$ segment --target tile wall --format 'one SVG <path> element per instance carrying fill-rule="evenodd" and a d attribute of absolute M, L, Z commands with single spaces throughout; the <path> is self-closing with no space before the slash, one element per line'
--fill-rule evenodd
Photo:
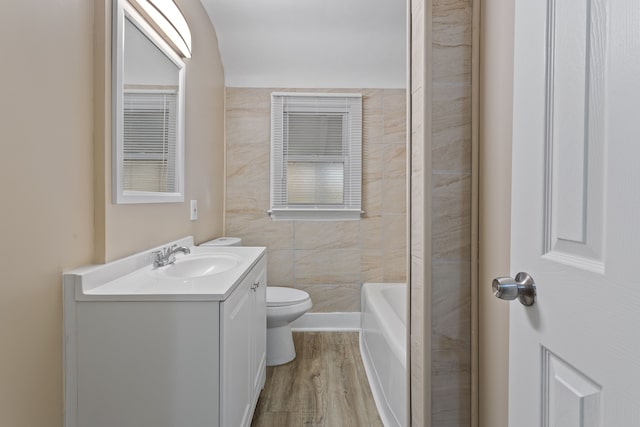
<path fill-rule="evenodd" d="M 411 271 L 412 308 L 411 319 L 412 425 L 438 427 L 467 427 L 471 425 L 471 204 L 472 197 L 471 166 L 471 92 L 472 30 L 473 4 L 472 0 L 411 0 L 412 34 L 412 104 Z"/>
<path fill-rule="evenodd" d="M 225 235 L 242 237 L 244 245 L 263 245 L 268 247 L 269 285 L 293 286 L 309 292 L 314 303 L 313 312 L 347 312 L 360 310 L 360 287 L 362 282 L 406 282 L 406 272 L 406 91 L 402 89 L 331 89 L 226 88 L 226 202 Z M 270 103 L 270 94 L 275 91 L 302 92 L 358 92 L 363 94 L 363 209 L 365 213 L 360 221 L 274 221 L 269 218 Z"/>
<path fill-rule="evenodd" d="M 425 100 L 430 98 L 430 87 L 427 83 L 428 79 L 426 60 L 429 56 L 425 37 L 426 9 L 425 0 L 411 0 L 411 154 L 410 215 L 411 228 L 410 237 L 410 294 L 410 356 L 411 426 L 427 426 L 428 415 L 431 411 L 430 391 L 428 387 L 430 382 L 429 350 L 430 336 L 426 334 L 430 329 L 430 318 L 428 314 L 430 299 L 429 284 L 425 280 L 430 271 L 430 263 L 426 262 L 430 257 L 430 232 L 430 212 L 428 202 L 430 198 L 430 176 L 425 169 L 430 163 L 430 150 L 426 149 L 426 132 L 429 127 L 430 118 L 426 113 Z"/>
<path fill-rule="evenodd" d="M 468 427 L 471 423 L 471 207 L 472 193 L 471 166 L 472 130 L 471 77 L 473 0 L 432 0 L 431 78 L 432 101 L 431 151 L 432 155 L 431 208 L 432 245 L 431 333 L 431 378 L 432 426 Z"/>

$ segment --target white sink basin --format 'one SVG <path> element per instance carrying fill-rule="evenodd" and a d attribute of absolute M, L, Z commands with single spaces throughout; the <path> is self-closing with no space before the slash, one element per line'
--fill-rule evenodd
<path fill-rule="evenodd" d="M 164 267 L 159 267 L 149 271 L 155 277 L 178 278 L 194 278 L 219 274 L 234 268 L 241 264 L 242 258 L 230 254 L 201 254 L 197 255 L 188 255 L 177 259 L 174 263 Z"/>

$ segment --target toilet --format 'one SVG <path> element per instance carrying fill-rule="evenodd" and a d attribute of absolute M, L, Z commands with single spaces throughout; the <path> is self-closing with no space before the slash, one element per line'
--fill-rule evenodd
<path fill-rule="evenodd" d="M 308 293 L 302 290 L 284 287 L 267 286 L 266 294 L 267 306 L 267 366 L 272 366 L 284 364 L 293 360 L 296 356 L 291 329 L 291 322 L 299 318 L 312 307 L 311 299 Z"/>
<path fill-rule="evenodd" d="M 242 239 L 237 237 L 220 237 L 213 240 L 208 241 L 201 244 L 198 246 L 205 247 L 213 247 L 236 246 L 242 246 Z"/>
<path fill-rule="evenodd" d="M 284 364 L 293 360 L 296 356 L 291 329 L 291 323 L 300 317 L 312 307 L 312 302 L 308 293 L 298 289 L 268 285 L 266 290 L 267 342 L 267 355 L 266 366 L 274 366 Z M 241 246 L 242 240 L 236 237 L 222 237 L 203 243 L 199 246 L 210 247 L 233 246 Z"/>

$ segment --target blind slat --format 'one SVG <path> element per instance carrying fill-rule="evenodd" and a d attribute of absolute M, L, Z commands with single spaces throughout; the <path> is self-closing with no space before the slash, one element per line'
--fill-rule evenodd
<path fill-rule="evenodd" d="M 166 192 L 175 192 L 177 187 L 176 167 L 177 133 L 177 93 L 171 91 L 151 89 L 147 91 L 136 90 L 132 91 L 125 91 L 124 98 L 123 146 L 124 178 L 124 190 Z"/>

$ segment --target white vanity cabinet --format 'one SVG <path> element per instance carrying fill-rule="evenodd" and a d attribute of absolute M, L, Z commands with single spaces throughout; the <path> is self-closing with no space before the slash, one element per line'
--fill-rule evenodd
<path fill-rule="evenodd" d="M 225 409 L 221 411 L 221 426 L 249 426 L 260 391 L 264 385 L 266 373 L 266 268 L 256 268 L 242 283 L 230 297 L 221 304 L 221 406 Z"/>
<path fill-rule="evenodd" d="M 267 272 L 265 268 L 256 271 L 257 275 L 254 281 L 255 290 L 254 295 L 254 306 L 253 319 L 251 323 L 253 329 L 252 332 L 252 367 L 253 377 L 252 388 L 253 392 L 252 401 L 257 402 L 260 392 L 264 386 L 266 378 L 266 306 Z"/>
<path fill-rule="evenodd" d="M 239 264 L 237 272 L 230 271 L 226 277 L 231 282 L 227 288 L 209 288 L 205 281 L 181 281 L 177 290 L 157 286 L 164 293 L 152 294 L 137 284 L 130 293 L 122 283 L 114 283 L 112 278 L 102 286 L 95 283 L 111 275 L 102 265 L 77 270 L 64 275 L 65 346 L 65 427 L 248 427 L 265 380 L 266 366 L 266 251 L 262 248 L 217 248 L 215 253 L 236 254 L 247 262 Z M 138 283 L 130 276 L 140 274 L 138 270 L 121 276 L 128 282 Z M 211 252 L 192 248 L 192 254 L 202 256 Z"/>

